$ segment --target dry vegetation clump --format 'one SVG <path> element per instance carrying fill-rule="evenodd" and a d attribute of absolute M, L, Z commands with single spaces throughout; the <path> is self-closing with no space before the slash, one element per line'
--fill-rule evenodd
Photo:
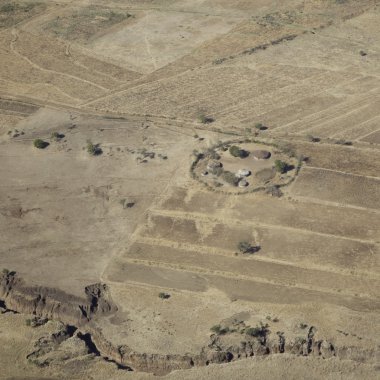
<path fill-rule="evenodd" d="M 53 132 L 51 135 L 51 139 L 57 142 L 61 140 L 61 139 L 65 137 L 65 135 L 61 133 L 57 132 Z"/>
<path fill-rule="evenodd" d="M 340 145 L 351 146 L 352 144 L 352 142 L 350 141 L 348 141 L 344 139 L 340 139 L 336 141 L 335 144 Z"/>
<path fill-rule="evenodd" d="M 215 121 L 214 118 L 209 116 L 202 112 L 202 113 L 199 114 L 198 119 L 200 123 L 205 124 L 209 124 Z"/>
<path fill-rule="evenodd" d="M 10 27 L 40 12 L 46 8 L 46 5 L 40 2 L 24 2 L 4 1 L 0 1 L 0 28 L 5 28 Z"/>
<path fill-rule="evenodd" d="M 222 179 L 229 184 L 233 186 L 237 186 L 239 182 L 239 178 L 233 173 L 229 171 L 223 171 L 221 174 Z"/>
<path fill-rule="evenodd" d="M 306 137 L 307 141 L 315 143 L 320 142 L 320 138 L 316 137 L 312 135 L 307 135 Z"/>
<path fill-rule="evenodd" d="M 227 334 L 230 330 L 229 327 L 223 327 L 219 324 L 220 325 L 215 325 L 210 328 L 210 329 L 214 334 L 219 335 L 223 335 Z"/>
<path fill-rule="evenodd" d="M 117 11 L 96 6 L 88 6 L 90 7 L 80 9 L 71 14 L 64 16 L 59 16 L 52 20 L 45 26 L 45 30 L 49 30 L 56 35 L 69 40 L 86 40 L 96 34 L 99 30 L 110 27 L 115 24 L 119 23 L 133 17 L 130 13 L 122 11 Z"/>

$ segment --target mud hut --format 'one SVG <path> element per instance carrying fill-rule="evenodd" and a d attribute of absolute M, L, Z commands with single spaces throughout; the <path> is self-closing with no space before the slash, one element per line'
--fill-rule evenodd
<path fill-rule="evenodd" d="M 271 157 L 271 153 L 269 151 L 263 150 L 254 150 L 256 151 L 252 151 L 251 155 L 254 159 L 258 160 L 262 160 L 269 159 Z"/>
<path fill-rule="evenodd" d="M 248 186 L 248 182 L 244 179 L 240 180 L 238 185 L 239 187 L 244 188 Z"/>
<path fill-rule="evenodd" d="M 236 174 L 237 177 L 239 178 L 243 178 L 248 176 L 252 173 L 249 170 L 245 169 L 239 169 L 237 173 Z"/>

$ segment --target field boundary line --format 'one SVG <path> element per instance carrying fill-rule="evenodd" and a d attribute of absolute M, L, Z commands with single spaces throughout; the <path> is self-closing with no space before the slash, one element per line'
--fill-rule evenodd
<path fill-rule="evenodd" d="M 309 170 L 307 169 L 314 170 L 318 170 L 332 172 L 338 173 L 343 175 L 350 176 L 365 178 L 374 179 L 372 180 L 380 181 L 380 177 L 366 175 L 362 175 L 348 172 L 332 169 L 325 168 L 312 166 L 306 166 L 302 169 Z"/>
<path fill-rule="evenodd" d="M 371 135 L 372 134 L 376 133 L 380 131 L 380 129 L 378 129 L 376 130 L 371 132 L 362 136 L 361 136 L 354 141 L 361 141 L 362 139 L 367 137 Z"/>
<path fill-rule="evenodd" d="M 305 118 L 314 117 L 315 115 L 322 114 L 327 110 L 330 110 L 346 104 L 351 105 L 350 103 L 354 100 L 349 98 L 344 101 L 332 105 L 319 111 L 306 115 L 304 118 L 296 120 L 290 122 L 272 129 L 276 131 L 288 127 L 296 123 L 302 122 L 306 123 Z M 379 91 L 379 87 L 370 90 L 366 92 L 364 97 L 360 99 L 353 103 L 354 105 L 363 101 L 367 100 L 366 98 L 370 96 L 372 92 L 374 92 Z M 312 95 L 320 95 L 325 93 L 329 93 L 331 89 L 338 86 L 343 83 L 339 83 L 338 85 L 330 88 L 330 89 L 324 90 Z M 356 80 L 360 78 L 361 76 L 348 80 L 342 84 L 347 84 Z M 298 103 L 296 102 L 289 103 L 289 105 Z M 338 112 L 342 113 L 341 109 L 336 111 Z"/>
<path fill-rule="evenodd" d="M 357 297 L 357 293 L 353 293 L 342 290 L 341 292 L 321 287 L 309 286 L 305 284 L 300 284 L 288 283 L 285 281 L 276 281 L 261 277 L 251 277 L 244 275 L 238 273 L 207 269 L 205 268 L 194 266 L 183 267 L 179 264 L 166 263 L 158 261 L 137 259 L 133 258 L 122 258 L 122 261 L 130 264 L 141 265 L 150 268 L 155 267 L 174 270 L 181 272 L 193 273 L 199 276 L 205 275 L 206 276 L 217 276 L 225 278 L 235 279 L 252 282 L 256 282 L 276 286 L 285 286 L 289 288 L 293 288 L 310 291 L 313 291 L 330 294 L 341 297 Z M 359 297 L 369 300 L 375 300 L 376 298 L 367 294 L 363 297 Z"/>
<path fill-rule="evenodd" d="M 375 116 L 356 125 L 352 127 L 345 129 L 343 132 L 345 132 L 353 130 L 359 127 L 371 122 L 375 119 L 380 118 L 380 115 L 375 115 Z M 335 136 L 337 136 L 342 133 L 342 131 L 339 131 L 339 132 L 329 135 L 330 138 L 335 138 Z"/>
<path fill-rule="evenodd" d="M 140 244 L 149 245 L 153 247 L 158 246 L 169 248 L 171 248 L 182 251 L 189 251 L 206 256 L 215 256 L 226 257 L 234 260 L 239 259 L 232 252 L 225 249 L 208 246 L 204 246 L 192 244 L 188 244 L 184 247 L 182 247 L 182 243 L 161 238 L 152 238 L 141 235 L 136 237 L 133 243 Z M 312 264 L 305 265 L 261 256 L 257 255 L 253 255 L 249 260 L 258 261 L 265 263 L 269 263 L 296 268 L 300 268 L 306 270 L 312 269 L 311 270 L 336 274 L 351 277 L 368 277 L 372 280 L 380 280 L 380 276 L 375 273 L 361 270 L 355 270 L 352 274 L 350 269 L 339 269 L 335 270 L 330 267 L 320 266 Z M 227 254 L 211 252 L 212 251 L 226 252 Z"/>
<path fill-rule="evenodd" d="M 316 125 L 299 130 L 295 133 L 299 134 L 303 134 L 313 130 L 324 126 L 329 123 L 336 121 L 342 118 L 362 110 L 371 106 L 371 103 L 367 103 L 356 108 L 350 110 L 350 111 L 343 114 L 337 115 L 338 116 L 335 115 L 327 120 L 324 121 Z M 366 122 L 370 120 L 370 119 L 363 121 Z M 373 102 L 373 104 L 377 104 L 377 102 Z"/>
<path fill-rule="evenodd" d="M 249 220 L 242 222 L 238 219 L 234 218 L 229 218 L 229 223 L 227 224 L 223 222 L 223 218 L 216 215 L 211 217 L 197 212 L 186 212 L 170 210 L 162 210 L 152 208 L 154 209 L 150 209 L 150 213 L 155 215 L 162 216 L 174 217 L 180 219 L 194 220 L 195 221 L 199 220 L 209 222 L 220 223 L 225 225 L 229 225 L 233 224 L 237 226 L 242 225 L 249 225 L 255 227 L 260 227 L 270 229 L 270 228 L 277 229 L 292 231 L 300 233 L 308 234 L 312 234 L 325 237 L 328 237 L 358 242 L 366 244 L 379 244 L 374 241 L 343 236 L 331 234 L 293 227 L 286 226 L 282 225 L 276 225 L 268 223 L 257 222 L 249 221 Z"/>

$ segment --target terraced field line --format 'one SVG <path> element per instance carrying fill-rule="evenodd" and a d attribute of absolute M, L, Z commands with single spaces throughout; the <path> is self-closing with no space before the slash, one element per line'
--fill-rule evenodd
<path fill-rule="evenodd" d="M 317 170 L 331 172 L 339 173 L 344 175 L 357 177 L 364 178 L 374 179 L 375 180 L 380 181 L 380 177 L 365 175 L 361 175 L 343 171 L 332 169 L 318 167 L 310 166 L 308 165 L 305 169 Z M 380 186 L 380 183 L 379 184 Z"/>
<path fill-rule="evenodd" d="M 150 44 L 148 40 L 148 38 L 146 34 L 144 37 L 144 40 L 146 48 L 148 54 L 151 59 L 154 69 L 156 71 L 158 66 L 156 60 L 152 54 Z"/>
<path fill-rule="evenodd" d="M 331 201 L 323 200 L 316 198 L 304 196 L 296 195 L 292 195 L 293 198 L 298 201 L 305 203 L 319 204 L 327 206 L 331 206 L 336 207 L 345 208 L 363 211 L 369 212 L 373 214 L 379 214 L 380 216 L 380 210 L 377 210 L 370 208 L 365 207 L 357 206 L 351 204 L 347 204 Z"/>
<path fill-rule="evenodd" d="M 109 93 L 102 95 L 89 101 L 86 101 L 79 106 L 84 107 L 85 107 L 92 104 L 102 100 L 104 100 L 115 95 L 119 95 L 130 90 L 135 90 L 141 87 L 146 86 L 150 86 L 159 82 L 166 81 L 164 80 L 170 79 L 184 75 L 192 71 L 192 69 L 187 69 L 187 70 L 177 73 L 173 75 L 169 75 L 168 77 L 164 77 L 156 79 L 156 80 L 144 82 L 142 83 L 138 83 L 134 86 L 128 86 L 127 88 L 111 90 Z M 135 81 L 143 80 L 143 78 L 139 78 Z"/>
<path fill-rule="evenodd" d="M 359 137 L 360 138 L 355 139 L 354 141 L 359 141 L 366 137 L 371 135 L 372 134 L 376 133 L 380 131 L 380 129 L 373 131 L 369 133 Z"/>
<path fill-rule="evenodd" d="M 355 125 L 355 126 L 348 128 L 347 127 L 344 131 L 340 131 L 336 133 L 329 135 L 330 138 L 333 138 L 338 135 L 342 134 L 342 132 L 345 132 L 356 129 L 363 125 L 372 121 L 375 119 L 380 118 L 380 115 L 376 115 L 370 119 L 364 121 L 360 123 Z M 368 135 L 372 133 L 374 133 L 375 132 L 370 132 Z M 363 137 L 365 137 L 364 135 Z"/>
<path fill-rule="evenodd" d="M 146 208 L 138 217 L 139 221 L 136 225 L 135 229 L 128 237 L 120 236 L 118 241 L 114 248 L 114 252 L 112 252 L 109 258 L 108 264 L 104 268 L 104 269 L 100 275 L 100 279 L 102 280 L 108 268 L 112 263 L 113 259 L 117 257 L 121 257 L 124 253 L 125 250 L 133 244 L 135 238 L 144 224 L 142 222 L 147 218 L 149 211 L 150 207 L 155 204 L 158 205 L 166 195 L 172 184 L 178 170 L 182 170 L 179 164 L 172 172 L 169 178 L 166 182 L 166 185 L 161 193 L 152 198 L 152 202 Z M 124 249 L 119 250 L 121 246 Z M 122 243 L 125 241 L 125 244 Z M 161 182 L 165 182 L 164 180 Z"/>
<path fill-rule="evenodd" d="M 301 86 L 311 79 L 315 79 L 322 78 L 327 74 L 322 72 L 322 74 L 318 73 L 318 74 L 305 78 L 285 86 L 281 87 L 280 90 L 288 89 L 294 87 Z M 230 113 L 237 109 L 241 109 L 243 105 L 252 102 L 252 98 L 239 103 L 238 105 L 234 105 L 230 107 L 224 108 L 222 115 Z M 292 101 L 281 106 L 284 107 L 294 103 L 298 102 L 306 97 L 318 95 L 328 91 L 328 89 L 322 91 L 310 92 L 306 96 L 298 98 L 296 101 Z M 360 75 L 354 78 L 347 81 L 339 82 L 329 88 L 333 88 L 343 84 L 341 83 L 349 83 L 360 78 Z M 265 97 L 270 94 L 275 92 L 277 90 L 271 90 L 273 91 L 266 92 L 261 95 Z M 281 126 L 274 129 L 282 128 L 285 126 Z M 257 114 L 257 118 L 261 117 Z"/>
<path fill-rule="evenodd" d="M 35 63 L 28 58 L 26 57 L 16 50 L 15 45 L 19 37 L 16 29 L 12 29 L 11 33 L 12 33 L 13 38 L 10 44 L 11 51 L 18 56 L 27 62 L 33 67 L 41 71 L 43 71 L 66 77 L 86 83 L 107 92 L 110 90 L 106 88 L 95 83 L 73 75 L 49 69 L 44 68 Z"/>
<path fill-rule="evenodd" d="M 242 225 L 249 225 L 255 227 L 262 227 L 270 229 L 270 228 L 284 230 L 305 234 L 312 234 L 323 237 L 331 237 L 345 240 L 358 242 L 366 244 L 373 244 L 377 242 L 369 240 L 355 238 L 331 234 L 293 227 L 282 225 L 277 225 L 247 220 L 242 223 L 241 220 L 229 217 L 229 224 Z M 193 221 L 200 220 L 207 222 L 217 223 L 221 223 L 225 224 L 224 219 L 217 216 L 205 216 L 204 214 L 196 212 L 185 212 L 170 210 L 151 209 L 150 212 L 159 215 L 171 217 L 180 219 L 195 220 Z"/>
<path fill-rule="evenodd" d="M 339 107 L 345 107 L 357 104 L 372 99 L 374 95 L 376 95 L 376 92 L 379 92 L 380 88 L 376 88 L 368 91 L 365 96 L 361 98 L 354 101 L 351 99 L 347 99 L 347 101 L 342 103 L 333 104 L 329 107 L 325 108 L 321 110 L 307 115 L 301 119 L 295 120 L 275 128 L 274 131 L 283 130 L 281 129 L 287 128 L 295 124 L 303 122 L 304 123 L 311 122 L 319 119 L 313 119 L 316 115 L 321 114 L 323 115 L 328 110 L 338 109 L 337 111 L 331 115 L 337 114 L 335 115 L 342 115 L 342 111 Z M 312 95 L 320 95 L 330 91 L 329 88 L 328 90 L 324 90 L 318 93 Z M 356 80 L 361 77 L 357 77 L 343 83 L 347 84 Z M 288 104 L 290 105 L 298 102 L 299 100 Z M 335 86 L 336 87 L 342 84 L 341 83 Z M 371 94 L 374 92 L 375 94 Z M 325 116 L 326 117 L 329 115 Z"/>
<path fill-rule="evenodd" d="M 49 83 L 43 83 L 39 82 L 37 83 L 31 84 L 29 85 L 33 88 L 35 86 L 42 86 L 55 89 L 56 90 L 64 96 L 64 97 L 72 99 L 74 102 L 75 103 L 79 104 L 83 99 L 77 98 L 67 93 L 57 86 L 53 84 Z M 12 81 L 13 80 L 4 79 L 0 78 L 0 81 L 3 82 L 13 83 L 17 85 L 20 85 L 20 82 Z M 70 106 L 70 103 L 63 103 L 63 102 L 59 104 Z M 40 99 L 41 103 L 43 100 Z"/>
<path fill-rule="evenodd" d="M 338 120 L 349 115 L 366 108 L 370 105 L 369 104 L 365 104 L 361 106 L 356 108 L 351 108 L 350 111 L 340 115 L 329 118 L 329 119 L 311 127 L 305 128 L 297 131 L 296 134 L 301 135 L 302 135 L 322 126 L 331 122 L 332 121 Z M 370 119 L 363 121 L 366 122 Z"/>
<path fill-rule="evenodd" d="M 123 258 L 123 262 L 140 265 L 148 267 L 153 267 L 176 270 L 176 271 L 193 273 L 196 275 L 211 275 L 238 280 L 236 279 L 278 286 L 285 286 L 289 288 L 294 288 L 304 290 L 315 291 L 340 296 L 344 295 L 352 297 L 355 297 L 355 293 L 353 293 L 342 290 L 340 292 L 329 289 L 316 286 L 310 286 L 298 284 L 291 284 L 284 281 L 278 281 L 272 280 L 262 277 L 251 277 L 233 272 L 229 272 L 223 271 L 206 269 L 201 267 L 193 266 L 187 266 L 184 268 L 178 264 L 171 264 L 149 260 L 135 259 Z M 366 294 L 365 298 L 370 299 L 374 298 Z"/>
<path fill-rule="evenodd" d="M 152 238 L 144 236 L 137 236 L 133 243 L 151 245 L 153 249 L 156 246 L 160 246 L 194 252 L 201 255 L 215 255 L 229 258 L 230 259 L 238 260 L 238 258 L 230 251 L 208 246 L 203 246 L 191 244 L 187 244 L 183 248 L 181 244 L 174 241 L 168 240 L 161 238 Z M 297 263 L 297 264 L 290 262 L 266 257 L 258 255 L 254 255 L 249 260 L 271 263 L 281 265 L 308 270 L 309 269 L 342 275 L 359 277 L 364 276 L 367 278 L 375 280 L 380 280 L 380 273 L 371 272 L 355 269 L 354 272 L 350 269 L 335 269 L 335 268 L 312 264 L 303 264 Z M 212 252 L 213 251 L 218 251 L 218 253 Z"/>

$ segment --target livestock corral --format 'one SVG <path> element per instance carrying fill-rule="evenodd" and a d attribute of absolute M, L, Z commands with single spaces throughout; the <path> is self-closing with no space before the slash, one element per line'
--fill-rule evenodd
<path fill-rule="evenodd" d="M 250 0 L 180 0 L 44 1 L 0 0 L 0 312 L 0 378 L 151 379 L 158 375 L 168 379 L 248 378 L 252 374 L 273 379 L 378 379 L 380 287 L 380 7 L 377 0 Z"/>

